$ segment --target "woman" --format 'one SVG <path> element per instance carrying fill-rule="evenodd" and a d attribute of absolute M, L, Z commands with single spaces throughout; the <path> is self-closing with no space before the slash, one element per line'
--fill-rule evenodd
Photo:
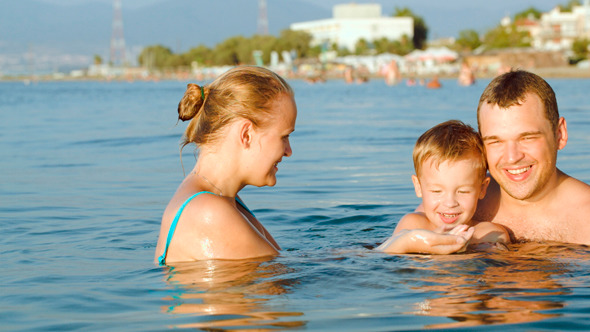
<path fill-rule="evenodd" d="M 271 71 L 260 67 L 240 66 L 226 72 L 209 85 L 201 87 L 190 83 L 178 106 L 179 120 L 191 120 L 183 137 L 182 147 L 194 142 L 199 150 L 197 163 L 178 188 L 164 212 L 156 252 L 156 261 L 161 265 L 166 263 L 210 259 L 242 259 L 277 255 L 280 247 L 266 229 L 240 200 L 237 193 L 247 185 L 262 186 L 274 186 L 279 164 L 283 157 L 289 157 L 292 153 L 288 137 L 294 130 L 297 112 L 292 89 L 283 79 Z"/>

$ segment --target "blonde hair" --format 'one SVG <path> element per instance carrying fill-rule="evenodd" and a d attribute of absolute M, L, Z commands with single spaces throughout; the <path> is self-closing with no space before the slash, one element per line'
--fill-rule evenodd
<path fill-rule="evenodd" d="M 285 80 L 275 73 L 265 68 L 252 66 L 239 66 L 231 69 L 221 75 L 210 84 L 205 86 L 200 86 L 196 84 L 188 84 L 184 95 L 178 105 L 178 115 L 180 120 L 185 121 L 190 120 L 182 139 L 181 148 L 193 142 L 198 146 L 209 144 L 220 139 L 221 129 L 239 118 L 249 119 L 257 127 L 262 127 L 266 125 L 271 117 L 271 105 L 282 93 L 293 97 L 293 90 Z"/>
<path fill-rule="evenodd" d="M 438 167 L 443 161 L 456 161 L 470 157 L 478 159 L 475 167 L 481 179 L 485 178 L 487 170 L 487 165 L 484 148 L 481 138 L 477 132 L 470 126 L 458 120 L 449 120 L 433 127 L 420 136 L 415 145 L 413 152 L 413 159 L 416 175 L 419 176 L 423 165 L 428 159 L 432 158 L 432 162 Z"/>

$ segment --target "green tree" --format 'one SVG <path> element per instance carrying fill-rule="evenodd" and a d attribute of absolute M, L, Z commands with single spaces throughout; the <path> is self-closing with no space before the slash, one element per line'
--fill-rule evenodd
<path fill-rule="evenodd" d="M 148 68 L 163 69 L 173 69 L 181 67 L 190 67 L 195 61 L 199 64 L 209 66 L 232 65 L 239 63 L 252 65 L 255 61 L 253 55 L 254 50 L 262 51 L 264 63 L 269 63 L 272 51 L 282 52 L 295 50 L 298 57 L 315 56 L 321 54 L 321 47 L 310 48 L 311 35 L 305 32 L 285 30 L 280 33 L 280 38 L 269 35 L 255 35 L 249 38 L 238 36 L 231 37 L 218 44 L 212 49 L 202 45 L 197 46 L 182 54 L 174 54 L 171 49 L 162 45 L 155 45 L 144 48 L 138 58 L 139 64 Z"/>
<path fill-rule="evenodd" d="M 582 60 L 587 59 L 589 50 L 590 43 L 589 39 L 583 38 L 585 39 L 577 39 L 573 42 L 572 46 L 572 50 L 574 54 L 574 61 L 577 62 Z"/>
<path fill-rule="evenodd" d="M 387 53 L 389 52 L 391 43 L 387 38 L 383 37 L 383 38 L 372 41 L 375 47 L 376 54 Z"/>
<path fill-rule="evenodd" d="M 94 64 L 97 65 L 101 65 L 103 62 L 103 60 L 101 56 L 99 55 L 94 55 Z"/>
<path fill-rule="evenodd" d="M 170 54 L 166 59 L 164 62 L 162 67 L 167 68 L 172 68 L 185 67 L 190 65 L 190 63 L 187 63 L 182 55 L 178 54 Z"/>
<path fill-rule="evenodd" d="M 370 49 L 370 45 L 366 39 L 362 38 L 358 40 L 355 45 L 355 54 L 358 55 L 363 55 L 368 54 L 368 53 Z"/>
<path fill-rule="evenodd" d="M 322 52 L 323 46 L 321 45 L 316 45 L 314 46 L 309 48 L 307 55 L 307 57 L 318 57 Z"/>
<path fill-rule="evenodd" d="M 459 32 L 459 35 L 455 42 L 456 46 L 461 50 L 467 50 L 471 51 L 477 48 L 482 45 L 478 32 L 469 28 L 468 30 L 463 30 Z"/>
<path fill-rule="evenodd" d="M 401 55 L 405 55 L 413 51 L 414 50 L 414 46 L 413 42 L 405 33 L 399 41 L 394 41 L 394 50 L 391 52 Z"/>
<path fill-rule="evenodd" d="M 377 54 L 386 53 L 391 53 L 396 54 L 403 55 L 407 54 L 413 50 L 413 46 L 409 39 L 407 35 L 403 35 L 400 40 L 389 40 L 386 38 L 382 38 L 374 41 L 373 43 Z"/>
<path fill-rule="evenodd" d="M 213 51 L 212 59 L 213 64 L 218 65 L 234 65 L 237 60 L 240 63 L 252 63 L 252 56 L 251 52 L 248 52 L 247 41 L 246 37 L 240 36 L 236 36 L 227 39 L 224 41 L 216 45 Z"/>
<path fill-rule="evenodd" d="M 530 47 L 530 38 L 529 34 L 525 31 L 518 31 L 514 24 L 508 27 L 500 26 L 486 32 L 483 38 L 483 43 L 487 48 L 492 49 L 506 48 L 519 47 Z"/>
<path fill-rule="evenodd" d="M 281 31 L 280 35 L 276 43 L 276 47 L 278 52 L 295 50 L 298 58 L 306 57 L 310 49 L 310 45 L 312 37 L 309 33 L 301 31 L 296 31 L 288 29 Z"/>
<path fill-rule="evenodd" d="M 138 58 L 138 63 L 144 67 L 153 68 L 158 68 L 160 69 L 166 67 L 169 60 L 173 53 L 172 53 L 171 49 L 161 45 L 156 45 L 154 46 L 149 46 L 143 49 Z"/>
<path fill-rule="evenodd" d="M 572 12 L 574 6 L 579 6 L 581 5 L 580 1 L 576 0 L 570 0 L 567 4 L 563 5 L 559 5 L 561 13 L 562 12 Z"/>
<path fill-rule="evenodd" d="M 400 8 L 396 7 L 393 16 L 398 17 L 412 17 L 414 21 L 413 32 L 413 36 L 412 40 L 414 48 L 419 49 L 423 49 L 425 48 L 428 35 L 428 28 L 423 18 L 414 14 L 408 7 Z"/>
<path fill-rule="evenodd" d="M 200 45 L 193 48 L 183 54 L 184 62 L 187 64 L 192 64 L 194 61 L 201 65 L 212 65 L 212 50 L 204 45 Z"/>
<path fill-rule="evenodd" d="M 276 37 L 269 35 L 255 35 L 247 41 L 243 47 L 242 52 L 250 54 L 249 62 L 253 62 L 252 54 L 255 50 L 259 50 L 263 52 L 263 62 L 266 64 L 270 63 L 270 55 L 272 51 L 276 51 L 280 53 L 281 50 L 277 47 L 278 42 Z"/>
<path fill-rule="evenodd" d="M 520 19 L 525 19 L 529 17 L 530 15 L 536 19 L 539 19 L 541 16 L 541 12 L 535 8 L 533 7 L 529 7 L 529 8 L 514 15 L 514 21 L 516 21 Z"/>
<path fill-rule="evenodd" d="M 338 48 L 337 49 L 337 55 L 341 57 L 350 55 L 354 54 L 346 47 L 340 47 Z"/>

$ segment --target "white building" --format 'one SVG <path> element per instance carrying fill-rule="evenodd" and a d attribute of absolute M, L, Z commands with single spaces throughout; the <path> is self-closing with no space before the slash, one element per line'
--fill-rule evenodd
<path fill-rule="evenodd" d="M 561 12 L 558 6 L 550 11 L 542 14 L 539 22 L 540 28 L 538 34 L 533 36 L 533 46 L 536 48 L 550 50 L 560 50 L 571 49 L 573 42 L 577 39 L 590 38 L 590 1 L 585 0 L 583 6 L 573 6 L 571 12 Z"/>
<path fill-rule="evenodd" d="M 308 32 L 312 35 L 312 46 L 320 45 L 324 43 L 335 44 L 353 51 L 358 40 L 363 39 L 370 42 L 383 38 L 390 40 L 400 40 L 405 34 L 410 40 L 413 36 L 413 18 L 409 17 L 382 17 L 381 4 L 341 4 L 333 7 L 333 18 L 313 21 L 303 22 L 291 24 L 290 29 Z"/>

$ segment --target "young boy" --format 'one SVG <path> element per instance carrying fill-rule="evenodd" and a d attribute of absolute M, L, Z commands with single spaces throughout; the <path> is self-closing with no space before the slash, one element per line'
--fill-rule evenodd
<path fill-rule="evenodd" d="M 442 123 L 428 130 L 417 140 L 413 153 L 413 158 L 416 175 L 411 176 L 416 194 L 423 202 L 416 212 L 407 214 L 399 221 L 392 236 L 376 249 L 391 253 L 412 253 L 447 254 L 464 250 L 469 245 L 500 242 L 507 243 L 511 240 L 506 230 L 501 226 L 488 222 L 475 223 L 471 220 L 476 210 L 478 200 L 484 198 L 490 178 L 486 176 L 487 166 L 482 141 L 473 128 L 457 120 L 450 120 Z"/>

